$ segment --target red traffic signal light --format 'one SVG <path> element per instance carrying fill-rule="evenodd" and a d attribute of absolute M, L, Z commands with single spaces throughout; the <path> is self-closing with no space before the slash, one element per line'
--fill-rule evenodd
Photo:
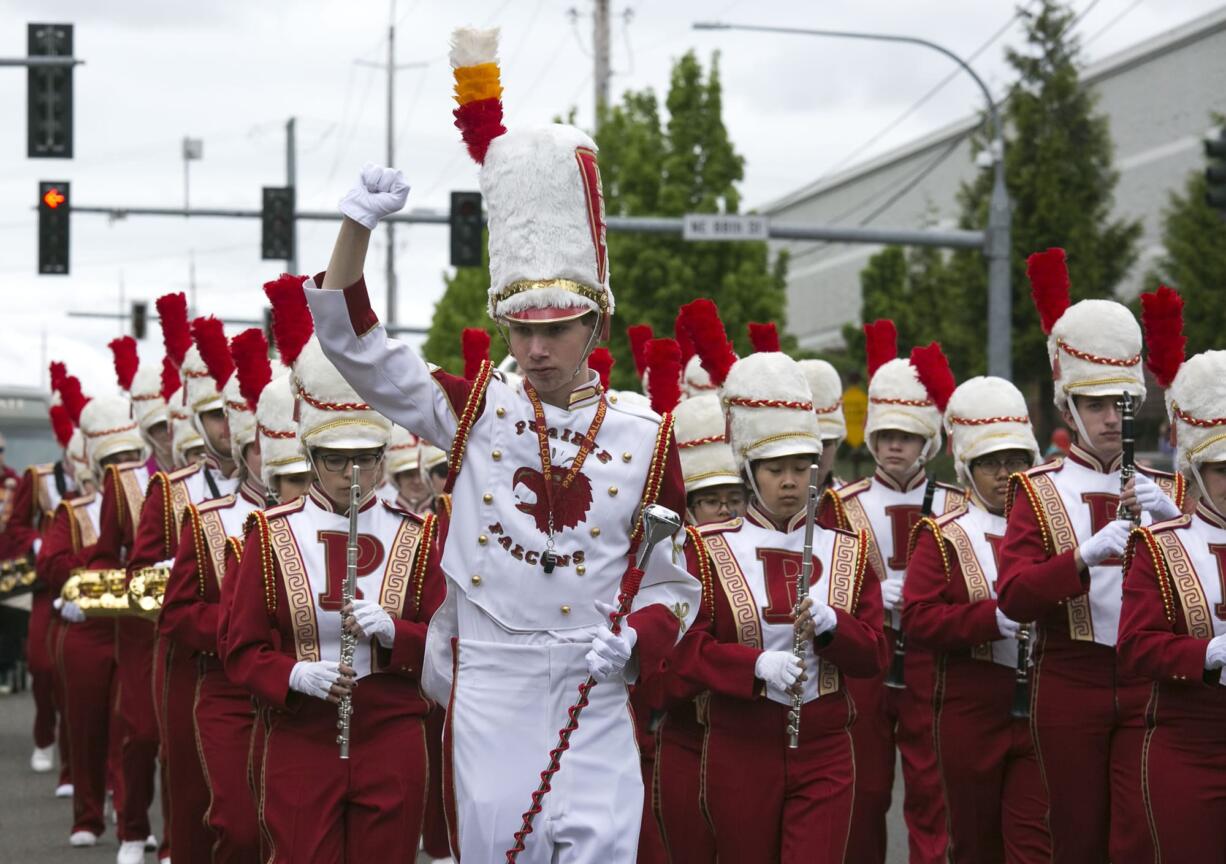
<path fill-rule="evenodd" d="M 39 235 L 38 249 L 39 275 L 66 275 L 69 271 L 70 184 L 65 181 L 40 181 L 38 189 L 38 215 Z"/>
<path fill-rule="evenodd" d="M 43 202 L 48 208 L 55 209 L 67 202 L 66 196 L 56 187 L 52 187 L 46 191 L 42 197 Z"/>

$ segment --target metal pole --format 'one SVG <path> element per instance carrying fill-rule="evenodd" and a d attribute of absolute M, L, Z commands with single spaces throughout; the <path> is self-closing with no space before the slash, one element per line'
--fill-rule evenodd
<path fill-rule="evenodd" d="M 598 131 L 602 113 L 609 103 L 610 53 L 609 11 L 609 0 L 594 0 L 593 34 L 594 80 L 594 105 L 595 115 L 594 128 Z"/>
<path fill-rule="evenodd" d="M 394 85 L 396 72 L 394 46 L 395 42 L 395 0 L 390 1 L 387 72 L 387 167 L 395 167 L 394 147 Z M 392 221 L 386 221 L 387 244 L 386 267 L 387 297 L 387 321 L 393 325 L 397 320 L 397 290 L 395 264 L 395 229 Z"/>
<path fill-rule="evenodd" d="M 286 166 L 287 176 L 286 185 L 290 188 L 295 190 L 295 202 L 296 200 L 296 152 L 295 117 L 290 117 L 286 125 Z M 298 262 L 298 255 L 297 218 L 291 220 L 291 254 L 287 261 L 287 269 L 290 274 L 295 274 L 299 273 Z"/>
<path fill-rule="evenodd" d="M 1004 145 L 1003 124 L 997 105 L 984 81 L 965 60 L 940 44 L 917 37 L 893 34 L 732 24 L 720 22 L 695 22 L 692 28 L 700 30 L 736 30 L 806 35 L 919 45 L 937 51 L 953 61 L 972 78 L 981 91 L 987 105 L 994 133 L 995 178 L 989 206 L 988 225 L 984 236 L 983 251 L 988 261 L 988 333 L 986 353 L 989 374 L 1009 379 L 1011 375 L 1011 326 L 1012 304 L 1011 273 L 1011 208 L 1004 176 Z"/>

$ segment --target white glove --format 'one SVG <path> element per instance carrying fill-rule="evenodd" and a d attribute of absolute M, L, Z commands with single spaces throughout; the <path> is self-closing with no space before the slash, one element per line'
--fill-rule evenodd
<path fill-rule="evenodd" d="M 1079 547 L 1080 556 L 1087 566 L 1096 566 L 1106 559 L 1120 556 L 1124 551 L 1132 525 L 1128 520 L 1114 520 L 1085 541 Z"/>
<path fill-rule="evenodd" d="M 1166 495 L 1156 482 L 1143 473 L 1138 472 L 1134 475 L 1135 481 L 1135 492 L 1138 503 L 1142 511 L 1150 513 L 1156 522 L 1175 518 L 1180 515 L 1181 511 L 1172 499 Z"/>
<path fill-rule="evenodd" d="M 623 618 L 619 634 L 614 634 L 607 623 L 601 626 L 594 636 L 589 651 L 585 657 L 590 675 L 600 682 L 604 682 L 617 675 L 621 674 L 630 660 L 637 640 L 637 633 Z M 610 604 L 596 600 L 595 607 L 607 622 L 617 609 Z"/>
<path fill-rule="evenodd" d="M 828 604 L 815 602 L 811 609 L 811 613 L 814 626 L 814 637 L 818 637 L 834 629 L 837 623 L 837 617 L 834 610 Z"/>
<path fill-rule="evenodd" d="M 1004 615 L 999 608 L 995 608 L 995 616 L 998 630 L 1002 638 L 1016 638 L 1020 630 L 1020 624 Z"/>
<path fill-rule="evenodd" d="M 375 601 L 367 598 L 355 600 L 352 614 L 361 632 L 358 638 L 378 639 L 380 645 L 387 649 L 392 647 L 395 636 L 395 629 L 393 621 L 389 613 Z"/>
<path fill-rule="evenodd" d="M 1226 665 L 1226 634 L 1212 638 L 1207 647 L 1205 661 L 1204 665 L 1207 670 L 1219 669 Z"/>
<path fill-rule="evenodd" d="M 74 601 L 64 601 L 60 607 L 59 611 L 62 618 L 72 623 L 80 623 L 86 621 L 86 616 L 78 604 Z"/>
<path fill-rule="evenodd" d="M 755 663 L 754 673 L 755 677 L 780 690 L 788 690 L 796 683 L 803 671 L 803 666 L 800 660 L 792 653 L 788 651 L 765 650 L 759 655 Z"/>
<path fill-rule="evenodd" d="M 402 209 L 411 188 L 401 171 L 368 163 L 363 168 L 358 182 L 339 202 L 340 213 L 374 231 L 380 219 Z"/>
<path fill-rule="evenodd" d="M 309 696 L 326 700 L 330 694 L 330 687 L 340 680 L 339 663 L 332 661 L 298 661 L 291 670 L 289 684 L 291 689 Z"/>
<path fill-rule="evenodd" d="M 903 581 L 900 579 L 887 579 L 881 582 L 881 586 L 882 600 L 884 608 L 888 610 L 898 610 L 901 606 L 903 590 Z"/>

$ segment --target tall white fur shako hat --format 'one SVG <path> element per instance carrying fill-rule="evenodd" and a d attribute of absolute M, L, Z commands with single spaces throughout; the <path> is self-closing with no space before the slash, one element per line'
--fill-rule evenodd
<path fill-rule="evenodd" d="M 132 418 L 129 401 L 118 395 L 92 398 L 82 410 L 80 416 L 80 428 L 85 438 L 90 461 L 99 477 L 103 473 L 99 465 L 103 459 L 124 451 L 136 451 L 143 460 L 146 454 L 146 446 L 137 422 Z"/>
<path fill-rule="evenodd" d="M 814 404 L 814 408 L 823 440 L 843 440 L 846 436 L 846 424 L 842 407 L 843 387 L 838 373 L 829 362 L 818 359 L 805 359 L 797 362 L 808 381 Z"/>
<path fill-rule="evenodd" d="M 1041 454 L 1029 418 L 1027 405 L 1021 392 L 1010 382 L 999 377 L 977 376 L 966 381 L 957 387 L 950 398 L 944 416 L 945 428 L 950 437 L 957 475 L 961 482 L 968 483 L 970 479 L 970 463 L 980 456 L 1004 450 L 1022 450 L 1028 452 L 1036 464 Z"/>
<path fill-rule="evenodd" d="M 557 124 L 508 132 L 502 124 L 502 91 L 497 57 L 498 31 L 462 28 L 453 32 L 450 58 L 455 80 L 455 122 L 471 155 L 480 166 L 480 184 L 487 210 L 490 275 L 488 310 L 492 318 L 527 323 L 571 320 L 593 311 L 601 312 L 605 331 L 615 304 L 609 285 L 604 208 L 595 144 L 587 134 L 571 125 Z"/>
<path fill-rule="evenodd" d="M 820 455 L 822 444 L 818 423 L 807 381 L 797 363 L 784 353 L 770 352 L 753 354 L 735 361 L 722 384 L 720 397 L 727 417 L 730 442 L 738 469 L 745 471 L 753 461 L 785 456 L 809 454 Z"/>
<path fill-rule="evenodd" d="M 742 483 L 732 450 L 727 438 L 727 424 L 719 397 L 714 392 L 691 397 L 680 402 L 673 411 L 674 430 L 686 494 L 713 486 Z"/>
<path fill-rule="evenodd" d="M 920 458 L 923 463 L 939 453 L 942 439 L 942 414 L 955 387 L 955 383 L 948 362 L 938 344 L 934 342 L 927 346 L 913 348 L 909 359 L 897 358 L 897 335 L 894 323 L 886 318 L 864 325 L 869 377 L 867 417 L 865 427 L 866 446 L 876 458 L 875 433 L 885 430 L 897 430 L 914 434 L 926 439 Z"/>
<path fill-rule="evenodd" d="M 361 449 L 385 446 L 391 434 L 391 422 L 364 403 L 324 354 L 317 338 L 312 336 L 296 359 L 293 369 L 293 382 L 297 403 L 298 433 L 304 448 Z"/>
<path fill-rule="evenodd" d="M 1143 402 L 1146 392 L 1142 360 L 1141 330 L 1134 316 L 1125 306 L 1110 300 L 1090 299 L 1070 305 L 1070 285 L 1064 249 L 1053 248 L 1030 255 L 1027 261 L 1027 273 L 1043 331 L 1048 335 L 1047 346 L 1054 382 L 1054 402 L 1064 410 L 1071 395 L 1102 396 L 1129 393 Z"/>

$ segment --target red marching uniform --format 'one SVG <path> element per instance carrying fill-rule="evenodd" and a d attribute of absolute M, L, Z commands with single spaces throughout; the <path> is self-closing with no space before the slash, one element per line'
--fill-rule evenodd
<path fill-rule="evenodd" d="M 259 772 L 261 817 L 269 861 L 368 861 L 415 855 L 419 840 L 428 779 L 424 720 L 429 704 L 418 687 L 428 619 L 443 599 L 443 586 L 434 537 L 434 519 L 411 516 L 371 497 L 361 506 L 358 596 L 375 597 L 392 618 L 396 632 L 392 648 L 361 641 L 354 659 L 359 684 L 354 688 L 350 759 L 347 763 L 337 757 L 337 705 L 290 690 L 288 682 L 296 662 L 339 657 L 340 611 L 348 522 L 345 509 L 338 510 L 314 488 L 306 498 L 252 515 L 238 572 L 226 639 L 226 669 L 232 679 L 247 687 L 262 704 L 263 738 Z"/>

